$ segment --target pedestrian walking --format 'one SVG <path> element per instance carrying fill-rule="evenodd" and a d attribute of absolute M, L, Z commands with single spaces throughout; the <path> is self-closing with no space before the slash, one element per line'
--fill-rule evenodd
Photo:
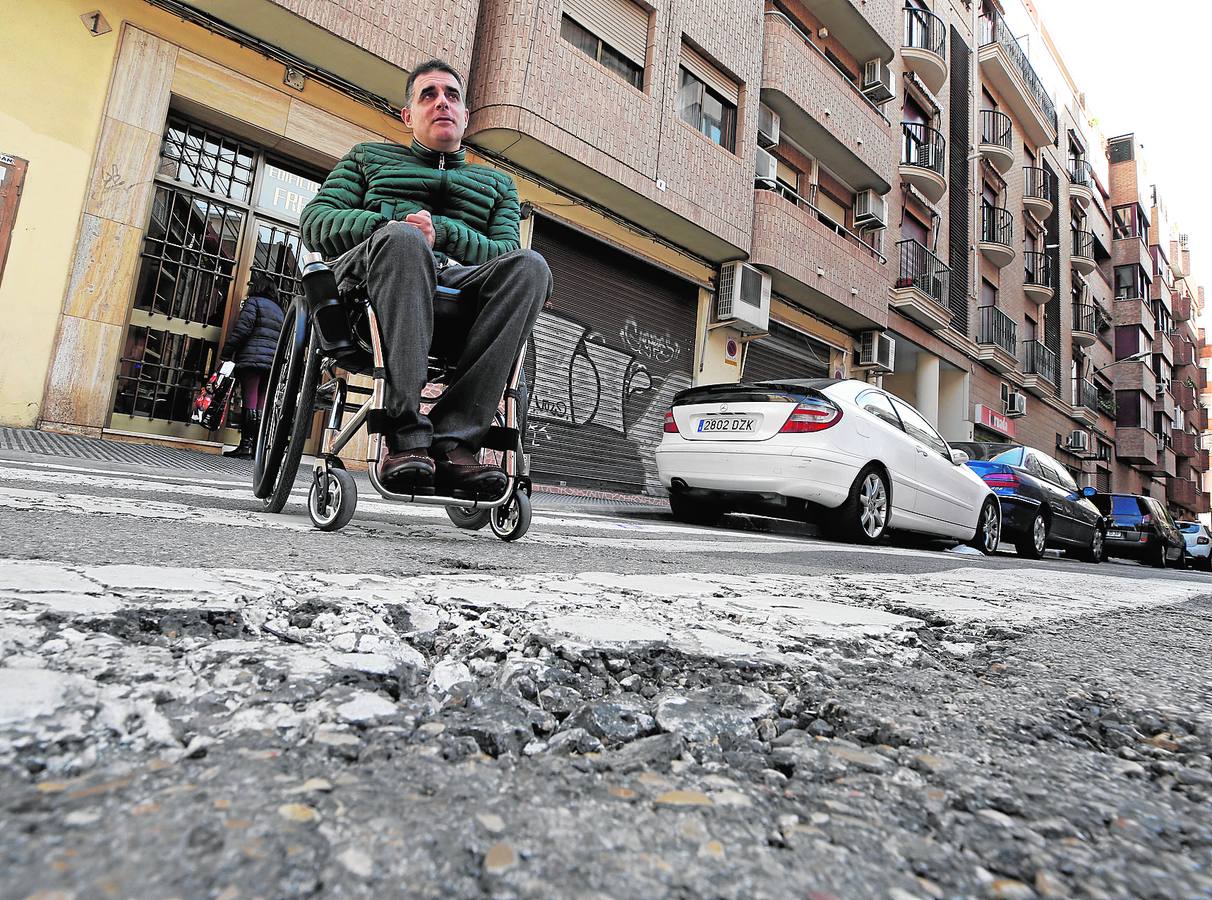
<path fill-rule="evenodd" d="M 276 285 L 270 277 L 262 273 L 254 273 L 250 279 L 247 297 L 244 301 L 238 318 L 224 347 L 223 358 L 234 361 L 241 386 L 243 405 L 240 442 L 234 449 L 224 452 L 224 456 L 235 458 L 252 458 L 255 447 L 262 405 L 261 390 L 272 364 L 278 339 L 284 320 L 284 313 L 278 302 Z"/>

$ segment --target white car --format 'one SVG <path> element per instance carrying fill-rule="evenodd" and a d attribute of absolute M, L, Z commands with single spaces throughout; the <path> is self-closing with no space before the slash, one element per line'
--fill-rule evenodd
<path fill-rule="evenodd" d="M 1184 560 L 1188 566 L 1199 568 L 1205 571 L 1212 571 L 1212 534 L 1207 527 L 1198 522 L 1188 521 L 1175 521 L 1186 545 Z"/>
<path fill-rule="evenodd" d="M 963 540 L 987 554 L 997 549 L 1001 528 L 1000 503 L 990 487 L 966 465 L 967 455 L 951 448 L 916 410 L 895 396 L 865 382 L 853 380 L 811 379 L 696 387 L 677 394 L 665 419 L 663 440 L 655 452 L 660 481 L 669 491 L 671 508 L 676 518 L 701 524 L 716 521 L 722 513 L 738 510 L 764 511 L 789 517 L 835 510 L 820 518 L 825 529 L 865 544 L 879 541 L 891 528 Z"/>

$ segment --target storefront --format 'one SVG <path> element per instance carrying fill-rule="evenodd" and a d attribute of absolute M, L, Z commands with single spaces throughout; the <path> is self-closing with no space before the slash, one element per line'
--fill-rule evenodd
<path fill-rule="evenodd" d="M 662 436 L 663 415 L 675 393 L 691 385 L 694 359 L 698 285 L 550 218 L 537 216 L 530 246 L 545 257 L 553 272 L 555 289 L 551 308 L 541 313 L 528 356 L 527 375 L 532 388 L 528 426 L 532 474 L 538 482 L 620 491 L 659 493 L 653 451 Z"/>
<path fill-rule="evenodd" d="M 743 371 L 743 380 L 748 382 L 779 379 L 828 377 L 830 371 L 831 347 L 793 328 L 771 320 L 769 335 L 746 344 Z"/>

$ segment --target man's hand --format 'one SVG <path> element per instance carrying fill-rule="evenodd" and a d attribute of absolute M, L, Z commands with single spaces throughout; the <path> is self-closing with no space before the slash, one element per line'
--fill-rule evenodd
<path fill-rule="evenodd" d="M 408 214 L 403 221 L 416 227 L 421 231 L 432 250 L 435 240 L 435 233 L 430 212 L 427 210 L 422 210 L 416 213 Z"/>

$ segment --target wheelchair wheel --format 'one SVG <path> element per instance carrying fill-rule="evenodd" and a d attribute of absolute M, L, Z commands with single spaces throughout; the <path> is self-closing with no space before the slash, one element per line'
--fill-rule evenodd
<path fill-rule="evenodd" d="M 308 512 L 314 526 L 322 531 L 336 531 L 344 527 L 352 518 L 356 509 L 357 499 L 356 485 L 352 476 L 342 468 L 329 468 L 326 475 L 327 483 L 326 488 L 327 496 L 321 505 L 319 485 L 314 477 L 308 495 Z"/>
<path fill-rule="evenodd" d="M 528 531 L 531 521 L 531 504 L 529 496 L 522 490 L 516 490 L 510 502 L 490 510 L 490 523 L 493 533 L 504 541 L 511 542 L 521 537 Z"/>
<path fill-rule="evenodd" d="M 265 388 L 268 405 L 262 416 L 254 465 L 254 495 L 263 500 L 266 511 L 278 513 L 284 507 L 292 489 L 305 442 L 310 430 L 320 363 L 316 336 L 304 304 L 297 298 L 288 310 Z"/>
<path fill-rule="evenodd" d="M 454 525 L 462 529 L 478 531 L 488 524 L 491 510 L 483 509 L 472 509 L 464 507 L 449 506 L 445 507 L 448 516 Z"/>

